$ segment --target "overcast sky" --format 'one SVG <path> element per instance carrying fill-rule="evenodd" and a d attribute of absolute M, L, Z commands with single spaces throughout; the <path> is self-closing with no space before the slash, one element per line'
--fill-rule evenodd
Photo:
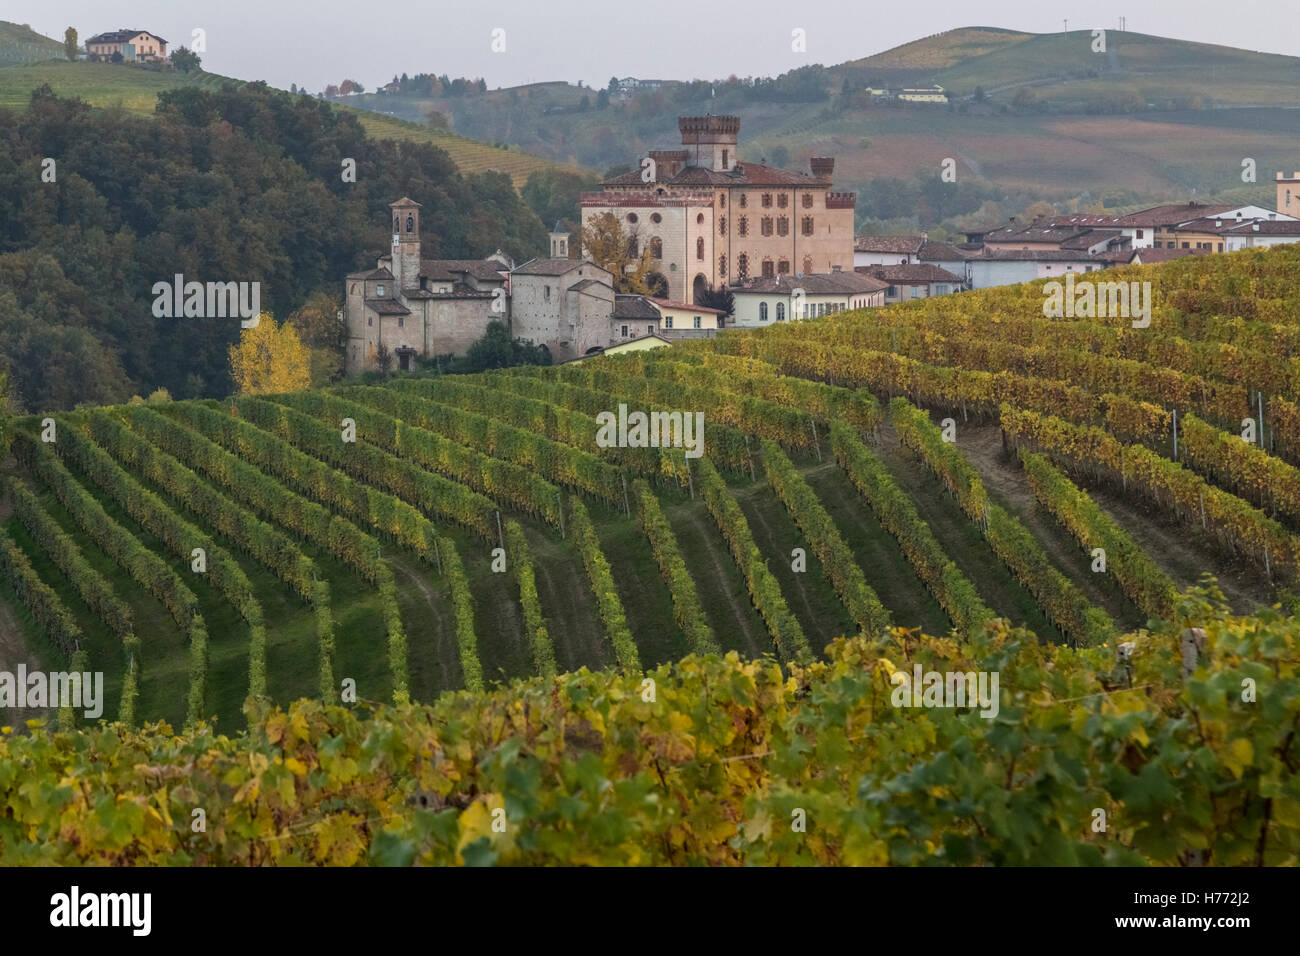
<path fill-rule="evenodd" d="M 149 29 L 174 45 L 187 44 L 195 27 L 207 32 L 203 65 L 214 72 L 285 88 L 294 82 L 314 92 L 347 76 L 371 89 L 401 73 L 433 72 L 484 78 L 490 88 L 552 79 L 603 86 L 611 75 L 675 79 L 777 74 L 808 63 L 832 64 L 869 55 L 924 36 L 963 26 L 994 26 L 1041 33 L 1061 30 L 1067 17 L 1070 29 L 1117 28 L 1121 14 L 1132 31 L 1300 56 L 1300 30 L 1295 29 L 1296 0 L 965 0 L 929 0 L 913 3 L 838 0 L 495 0 L 491 3 L 438 0 L 311 0 L 2 0 L 0 19 L 30 24 L 37 31 L 61 40 L 66 26 L 75 26 L 82 40 L 95 33 L 122 28 Z M 807 54 L 791 52 L 791 31 L 806 30 Z M 492 33 L 504 29 L 505 52 L 492 52 Z"/>

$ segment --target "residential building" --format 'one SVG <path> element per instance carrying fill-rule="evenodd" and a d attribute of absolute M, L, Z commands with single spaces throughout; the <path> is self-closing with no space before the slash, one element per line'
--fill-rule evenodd
<path fill-rule="evenodd" d="M 1038 249 L 985 249 L 967 260 L 969 288 L 974 289 L 1032 281 L 1037 279 L 1059 277 L 1068 273 L 1086 273 L 1126 263 L 1133 257 L 1133 251 L 1124 247 L 1115 252 L 1095 253 L 1084 250 Z"/>
<path fill-rule="evenodd" d="M 883 281 L 887 286 L 884 292 L 884 300 L 886 304 L 959 292 L 966 286 L 966 280 L 962 277 L 932 264 L 903 264 L 899 265 L 878 265 L 858 267 L 855 272 Z"/>
<path fill-rule="evenodd" d="M 855 237 L 854 254 L 854 268 L 877 265 L 931 264 L 964 278 L 966 274 L 965 260 L 972 254 L 951 244 L 930 240 L 925 233 L 918 236 L 882 236 L 860 235 Z"/>
<path fill-rule="evenodd" d="M 651 296 L 617 294 L 610 318 L 609 344 L 613 345 L 648 335 L 656 335 L 670 341 L 688 338 L 712 338 L 724 325 L 726 313 L 720 309 L 688 304 Z"/>
<path fill-rule="evenodd" d="M 815 318 L 845 310 L 886 305 L 887 282 L 855 271 L 797 276 L 792 278 L 754 279 L 732 290 L 735 302 L 734 326 L 738 328 L 764 327 L 779 322 Z"/>
<path fill-rule="evenodd" d="M 111 60 L 117 55 L 124 61 L 134 62 L 138 61 L 157 62 L 167 59 L 167 40 L 145 30 L 121 29 L 116 31 L 98 34 L 84 41 L 90 60 Z"/>
<path fill-rule="evenodd" d="M 611 345 L 603 349 L 593 350 L 587 355 L 567 360 L 568 363 L 576 363 L 596 355 L 615 355 L 627 352 L 648 350 L 668 346 L 673 343 L 657 334 L 648 334 L 640 337 Z"/>
<path fill-rule="evenodd" d="M 657 265 L 652 278 L 663 283 L 668 300 L 692 304 L 707 290 L 740 285 L 752 278 L 852 271 L 855 194 L 833 191 L 834 158 L 812 157 L 808 173 L 788 171 L 738 158 L 738 116 L 679 117 L 681 148 L 651 150 L 638 169 L 605 182 L 600 191 L 584 193 L 581 198 L 583 228 L 595 217 L 610 212 L 619 222 L 634 253 L 649 248 Z"/>

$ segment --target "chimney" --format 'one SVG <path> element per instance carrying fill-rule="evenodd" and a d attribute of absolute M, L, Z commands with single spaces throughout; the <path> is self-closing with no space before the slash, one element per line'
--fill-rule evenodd
<path fill-rule="evenodd" d="M 835 162 L 834 158 L 830 157 L 812 157 L 810 160 L 810 167 L 812 175 L 817 178 L 829 180 L 832 176 Z"/>
<path fill-rule="evenodd" d="M 1259 230 L 1259 222 L 1254 222 L 1252 228 L 1253 232 L 1258 232 Z"/>

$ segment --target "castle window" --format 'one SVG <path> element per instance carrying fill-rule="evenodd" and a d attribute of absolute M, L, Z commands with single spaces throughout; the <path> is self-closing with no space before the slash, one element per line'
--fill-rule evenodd
<path fill-rule="evenodd" d="M 776 321 L 784 321 L 786 316 L 785 313 L 785 303 L 780 301 L 776 302 Z"/>
<path fill-rule="evenodd" d="M 747 207 L 747 194 L 741 191 L 739 198 L 739 205 L 743 208 Z"/>
<path fill-rule="evenodd" d="M 551 290 L 549 285 L 544 285 L 544 299 L 549 301 L 550 295 Z"/>
<path fill-rule="evenodd" d="M 773 222 L 772 217 L 766 216 L 761 218 L 761 234 L 764 236 L 769 236 L 773 235 Z"/>
<path fill-rule="evenodd" d="M 727 259 L 725 255 L 720 255 L 718 262 L 718 273 L 720 277 L 725 279 L 727 275 Z"/>
<path fill-rule="evenodd" d="M 748 236 L 748 230 L 747 217 L 743 216 L 739 219 L 738 230 L 738 234 L 741 236 Z"/>
<path fill-rule="evenodd" d="M 724 148 L 722 151 L 722 161 L 721 165 L 724 170 L 728 168 L 729 159 L 728 150 Z"/>
<path fill-rule="evenodd" d="M 702 212 L 697 215 L 697 225 L 702 225 L 704 222 L 704 216 Z"/>
<path fill-rule="evenodd" d="M 759 309 L 759 317 L 760 321 L 765 322 L 768 320 L 768 306 L 767 302 L 760 302 Z"/>
<path fill-rule="evenodd" d="M 726 209 L 726 193 L 720 193 L 718 197 L 719 203 L 719 209 Z"/>
<path fill-rule="evenodd" d="M 770 208 L 772 205 L 772 194 L 768 193 L 763 193 L 761 201 L 763 208 Z"/>
<path fill-rule="evenodd" d="M 697 261 L 704 261 L 704 239 L 701 237 L 697 237 L 696 244 L 696 255 Z"/>
<path fill-rule="evenodd" d="M 414 222 L 413 215 L 408 214 L 406 225 L 406 232 L 410 233 L 414 231 Z"/>
<path fill-rule="evenodd" d="M 649 245 L 651 257 L 655 259 L 662 259 L 662 240 L 658 237 L 652 237 Z"/>
<path fill-rule="evenodd" d="M 398 321 L 398 328 L 404 328 L 404 317 L 399 316 Z"/>
<path fill-rule="evenodd" d="M 727 221 L 725 216 L 719 218 L 719 235 L 726 235 Z"/>
<path fill-rule="evenodd" d="M 656 224 L 660 223 L 663 220 L 660 214 L 656 212 L 651 215 L 651 221 Z"/>
<path fill-rule="evenodd" d="M 785 216 L 781 216 L 777 218 L 777 234 L 780 236 L 786 236 L 789 232 L 789 219 Z"/>
<path fill-rule="evenodd" d="M 627 222 L 635 224 L 638 220 L 637 213 L 628 213 L 626 217 Z"/>
<path fill-rule="evenodd" d="M 802 234 L 805 236 L 812 236 L 814 233 L 814 221 L 812 216 L 804 216 L 802 223 Z"/>
<path fill-rule="evenodd" d="M 787 207 L 789 196 L 783 193 L 778 195 L 777 202 L 778 207 L 783 209 Z"/>
<path fill-rule="evenodd" d="M 762 276 L 765 278 L 773 278 L 775 273 L 774 270 L 774 262 L 770 259 L 765 259 L 762 263 Z"/>
<path fill-rule="evenodd" d="M 811 257 L 806 257 L 803 261 L 803 274 L 811 274 L 813 270 L 813 262 Z"/>
<path fill-rule="evenodd" d="M 373 316 L 369 316 L 368 319 L 368 326 L 374 327 L 373 326 Z"/>
<path fill-rule="evenodd" d="M 788 260 L 780 259 L 777 264 L 777 273 L 783 275 L 789 274 L 790 270 L 790 264 Z"/>
<path fill-rule="evenodd" d="M 354 294 L 356 293 L 356 283 L 351 284 L 351 293 Z"/>
<path fill-rule="evenodd" d="M 813 207 L 813 196 L 806 192 L 802 197 L 802 205 L 805 209 Z"/>
<path fill-rule="evenodd" d="M 742 282 L 748 278 L 748 255 L 743 253 L 737 258 L 738 268 L 737 278 Z"/>

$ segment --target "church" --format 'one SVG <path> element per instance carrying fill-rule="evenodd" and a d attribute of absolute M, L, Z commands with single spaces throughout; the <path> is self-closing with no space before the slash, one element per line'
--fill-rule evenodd
<path fill-rule="evenodd" d="M 743 160 L 738 155 L 739 116 L 679 117 L 680 148 L 650 150 L 637 169 L 606 181 L 598 191 L 581 194 L 581 212 L 584 229 L 594 217 L 611 212 L 622 226 L 634 255 L 649 247 L 656 266 L 655 282 L 667 288 L 666 299 L 697 305 L 705 290 L 744 285 L 752 279 L 853 272 L 855 193 L 833 190 L 834 158 L 812 157 L 807 174 Z"/>
<path fill-rule="evenodd" d="M 382 356 L 388 356 L 392 370 L 412 370 L 416 358 L 465 353 L 495 319 L 507 325 L 513 337 L 547 348 L 555 362 L 583 356 L 608 344 L 610 317 L 614 309 L 613 276 L 592 262 L 568 258 L 568 235 L 557 228 L 551 235 L 551 255 L 517 265 L 500 250 L 483 260 L 424 260 L 420 237 L 420 204 L 406 196 L 390 204 L 393 237 L 391 254 L 378 258 L 375 269 L 349 274 L 345 279 L 346 371 L 351 374 L 379 369 Z"/>

